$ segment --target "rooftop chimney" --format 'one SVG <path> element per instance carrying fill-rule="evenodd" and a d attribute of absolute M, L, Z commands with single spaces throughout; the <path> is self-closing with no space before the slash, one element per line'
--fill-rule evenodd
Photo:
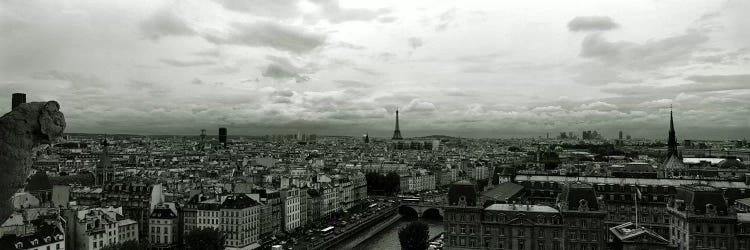
<path fill-rule="evenodd" d="M 26 94 L 24 93 L 13 93 L 12 96 L 12 109 L 20 105 L 21 104 L 26 102 Z"/>

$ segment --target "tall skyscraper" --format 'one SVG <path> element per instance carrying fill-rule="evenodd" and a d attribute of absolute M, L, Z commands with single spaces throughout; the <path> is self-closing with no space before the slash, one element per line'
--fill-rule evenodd
<path fill-rule="evenodd" d="M 398 115 L 399 113 L 397 108 L 396 113 L 396 118 L 395 129 L 393 133 L 392 140 L 401 140 L 403 139 L 400 131 L 399 124 L 399 117 Z"/>
<path fill-rule="evenodd" d="M 676 136 L 674 126 L 673 117 L 673 113 L 671 107 L 670 108 L 670 126 L 668 138 L 668 157 L 671 156 L 677 156 L 677 147 Z"/>
<path fill-rule="evenodd" d="M 16 107 L 21 104 L 26 102 L 26 94 L 22 93 L 13 93 L 12 96 L 12 109 Z"/>
<path fill-rule="evenodd" d="M 623 140 L 623 133 L 620 129 L 619 134 L 619 140 Z"/>
<path fill-rule="evenodd" d="M 227 128 L 222 127 L 220 128 L 219 129 L 219 140 L 220 144 L 224 147 L 226 147 L 227 141 Z"/>

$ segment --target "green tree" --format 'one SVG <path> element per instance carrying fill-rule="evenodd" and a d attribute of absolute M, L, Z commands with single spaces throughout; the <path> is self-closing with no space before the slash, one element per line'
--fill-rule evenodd
<path fill-rule="evenodd" d="M 140 250 L 149 249 L 149 247 L 148 243 L 140 241 L 131 240 L 131 241 L 122 242 L 117 244 L 111 244 L 102 248 L 101 250 Z"/>
<path fill-rule="evenodd" d="M 225 241 L 226 241 L 225 237 L 219 230 L 212 228 L 206 228 L 190 231 L 185 237 L 185 245 L 186 249 L 195 250 L 220 250 L 224 249 Z"/>
<path fill-rule="evenodd" d="M 398 235 L 402 250 L 426 250 L 428 246 L 429 228 L 427 224 L 417 221 L 410 223 L 399 230 Z"/>

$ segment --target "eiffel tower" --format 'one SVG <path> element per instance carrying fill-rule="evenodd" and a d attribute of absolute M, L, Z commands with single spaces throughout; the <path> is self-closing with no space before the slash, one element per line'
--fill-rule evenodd
<path fill-rule="evenodd" d="M 396 120 L 395 129 L 392 138 L 392 140 L 401 140 L 403 139 L 401 135 L 401 133 L 399 127 L 398 110 L 397 108 L 396 110 Z"/>

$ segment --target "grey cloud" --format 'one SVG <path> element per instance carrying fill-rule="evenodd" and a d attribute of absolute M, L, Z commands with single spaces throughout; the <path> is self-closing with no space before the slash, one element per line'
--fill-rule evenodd
<path fill-rule="evenodd" d="M 266 58 L 273 62 L 267 66 L 263 72 L 262 75 L 266 77 L 270 77 L 276 79 L 294 79 L 297 83 L 308 81 L 311 77 L 304 75 L 309 70 L 299 67 L 295 66 L 289 59 L 281 57 L 268 56 Z"/>
<path fill-rule="evenodd" d="M 273 92 L 272 91 L 271 96 L 293 97 L 292 96 L 294 95 L 294 92 L 290 90 L 277 90 Z"/>
<path fill-rule="evenodd" d="M 214 0 L 227 9 L 259 16 L 277 18 L 290 19 L 302 16 L 303 13 L 298 6 L 301 1 L 297 0 L 272 0 L 274 1 L 260 0 L 237 1 L 229 0 Z M 379 9 L 375 10 L 354 8 L 342 8 L 337 0 L 313 0 L 308 2 L 318 5 L 321 11 L 320 15 L 313 16 L 309 15 L 305 18 L 319 20 L 327 20 L 333 23 L 339 23 L 349 21 L 369 21 L 391 12 L 389 9 Z"/>
<path fill-rule="evenodd" d="M 696 31 L 689 31 L 684 34 L 665 38 L 658 40 L 652 40 L 642 44 L 627 42 L 610 42 L 604 39 L 601 33 L 588 34 L 582 43 L 580 57 L 597 59 L 607 63 L 621 65 L 631 68 L 646 69 L 653 69 L 673 62 L 682 59 L 688 59 L 698 48 L 702 44 L 710 40 L 707 36 Z"/>
<path fill-rule="evenodd" d="M 376 103 L 394 104 L 395 105 L 403 103 L 407 103 L 418 97 L 417 95 L 409 93 L 390 93 L 390 94 L 383 96 L 375 98 Z"/>
<path fill-rule="evenodd" d="M 696 75 L 685 78 L 687 80 L 692 81 L 692 83 L 683 84 L 672 86 L 655 86 L 651 85 L 629 86 L 608 87 L 601 89 L 605 92 L 626 95 L 643 95 L 657 93 L 693 93 L 738 90 L 745 90 L 750 89 L 750 74 L 739 74 L 737 75 Z"/>
<path fill-rule="evenodd" d="M 34 79 L 45 80 L 57 80 L 66 81 L 70 84 L 69 88 L 73 90 L 78 92 L 83 91 L 86 93 L 98 92 L 106 88 L 107 84 L 101 79 L 93 74 L 89 75 L 73 72 L 68 72 L 53 70 L 49 71 L 41 72 L 34 73 L 31 77 Z"/>
<path fill-rule="evenodd" d="M 449 25 L 451 25 L 454 20 L 456 16 L 457 10 L 456 8 L 452 8 L 444 12 L 439 16 L 438 17 L 438 23 L 435 29 L 437 32 L 443 31 L 447 29 Z"/>
<path fill-rule="evenodd" d="M 130 82 L 128 85 L 129 87 L 137 90 L 141 90 L 145 89 L 152 88 L 155 86 L 155 83 L 151 82 L 135 80 L 130 80 Z"/>
<path fill-rule="evenodd" d="M 205 49 L 207 50 L 202 50 L 194 52 L 191 54 L 198 56 L 204 57 L 217 58 L 220 56 L 220 52 L 219 49 Z"/>
<path fill-rule="evenodd" d="M 339 87 L 346 88 L 368 88 L 372 86 L 372 85 L 358 81 L 352 80 L 336 80 L 335 82 L 337 83 Z"/>
<path fill-rule="evenodd" d="M 334 111 L 329 113 L 326 117 L 331 119 L 342 120 L 357 121 L 373 119 L 380 119 L 384 118 L 388 115 L 385 109 L 381 108 L 373 108 L 369 109 L 354 109 Z"/>
<path fill-rule="evenodd" d="M 198 78 L 195 78 L 189 82 L 192 84 L 199 85 L 203 85 L 205 82 Z"/>
<path fill-rule="evenodd" d="M 211 35 L 205 36 L 208 41 L 218 44 L 227 44 L 257 47 L 270 47 L 279 50 L 297 53 L 305 53 L 317 48 L 324 44 L 327 37 L 323 34 L 317 34 L 295 26 L 291 26 L 274 22 L 262 21 L 264 22 L 246 23 L 232 23 L 233 31 L 225 37 Z"/>
<path fill-rule="evenodd" d="M 333 23 L 339 23 L 349 21 L 367 21 L 375 19 L 382 15 L 390 13 L 390 10 L 386 9 L 378 9 L 374 10 L 353 8 L 346 9 L 341 7 L 338 0 L 315 0 L 311 1 L 318 4 L 321 8 L 323 12 L 323 17 Z"/>
<path fill-rule="evenodd" d="M 461 88 L 450 88 L 442 90 L 441 90 L 444 94 L 448 96 L 463 97 L 467 97 L 476 96 L 477 94 L 476 90 Z"/>
<path fill-rule="evenodd" d="M 365 47 L 360 45 L 353 44 L 344 42 L 340 42 L 336 44 L 335 47 L 343 48 L 357 50 L 361 50 L 365 49 Z"/>
<path fill-rule="evenodd" d="M 616 105 L 601 101 L 595 101 L 597 102 L 588 103 L 580 105 L 577 109 L 588 110 L 610 110 L 615 109 L 618 107 Z"/>
<path fill-rule="evenodd" d="M 153 82 L 148 81 L 134 80 L 130 80 L 130 82 L 126 85 L 130 88 L 137 91 L 143 91 L 153 96 L 162 96 L 167 94 L 171 92 L 169 88 L 162 86 Z"/>
<path fill-rule="evenodd" d="M 588 60 L 567 68 L 573 72 L 573 79 L 580 83 L 596 85 L 601 85 L 611 83 L 639 83 L 651 78 L 662 78 L 664 73 L 660 71 L 664 68 L 688 64 L 692 59 L 694 54 L 698 53 L 703 45 L 707 43 L 709 39 L 706 35 L 697 30 L 689 30 L 682 34 L 655 40 L 650 40 L 642 44 L 622 41 L 614 42 L 606 40 L 600 32 L 588 34 L 583 40 L 579 56 Z"/>
<path fill-rule="evenodd" d="M 738 86 L 747 85 L 750 89 L 750 74 L 740 74 L 736 75 L 696 75 L 685 78 L 692 81 L 701 83 L 718 84 L 729 84 Z"/>
<path fill-rule="evenodd" d="M 492 53 L 473 55 L 462 56 L 455 59 L 459 61 L 470 62 L 479 62 L 481 63 L 495 60 L 499 58 L 503 53 L 498 52 L 494 52 Z"/>
<path fill-rule="evenodd" d="M 161 62 L 168 65 L 178 67 L 190 67 L 199 66 L 212 65 L 216 63 L 215 61 L 202 59 L 196 60 L 180 60 L 174 59 L 164 58 L 159 60 Z"/>
<path fill-rule="evenodd" d="M 177 16 L 167 8 L 163 8 L 155 13 L 149 18 L 140 23 L 140 29 L 147 38 L 152 39 L 158 39 L 164 36 L 188 36 L 195 35 L 195 32 L 184 20 Z"/>
<path fill-rule="evenodd" d="M 295 95 L 294 91 L 288 90 L 275 90 L 275 91 L 269 94 L 272 103 L 277 104 L 291 104 L 293 103 L 291 99 L 291 97 Z"/>
<path fill-rule="evenodd" d="M 601 31 L 614 29 L 618 27 L 618 24 L 613 21 L 610 17 L 604 16 L 581 16 L 573 18 L 571 21 L 569 21 L 567 26 L 570 31 Z"/>
<path fill-rule="evenodd" d="M 418 99 L 414 99 L 402 110 L 406 111 L 417 112 L 432 112 L 436 110 L 436 108 L 434 104 L 430 102 L 425 101 Z"/>
<path fill-rule="evenodd" d="M 382 73 L 369 69 L 358 67 L 353 68 L 353 69 L 359 72 L 365 73 L 365 74 L 373 76 L 379 75 L 383 74 Z"/>
<path fill-rule="evenodd" d="M 398 19 L 396 17 L 392 16 L 383 16 L 377 19 L 377 20 L 382 23 L 389 23 L 394 22 Z"/>
<path fill-rule="evenodd" d="M 392 60 L 396 59 L 397 55 L 396 54 L 387 52 L 385 52 L 378 54 L 376 57 L 377 59 L 388 62 L 388 61 L 392 61 Z"/>
<path fill-rule="evenodd" d="M 737 64 L 749 61 L 747 57 L 745 57 L 750 51 L 750 49 L 744 48 L 731 51 L 724 51 L 720 50 L 716 52 L 710 53 L 706 53 L 698 55 L 693 55 L 693 60 L 700 63 L 719 64 Z"/>
<path fill-rule="evenodd" d="M 244 0 L 240 1 L 228 0 L 214 0 L 226 9 L 260 16 L 282 18 L 290 18 L 299 16 L 300 12 L 298 7 L 299 0 L 274 0 L 270 1 L 266 0 Z"/>
<path fill-rule="evenodd" d="M 413 49 L 419 48 L 419 47 L 423 46 L 423 40 L 417 37 L 410 37 L 408 40 L 409 46 Z"/>

